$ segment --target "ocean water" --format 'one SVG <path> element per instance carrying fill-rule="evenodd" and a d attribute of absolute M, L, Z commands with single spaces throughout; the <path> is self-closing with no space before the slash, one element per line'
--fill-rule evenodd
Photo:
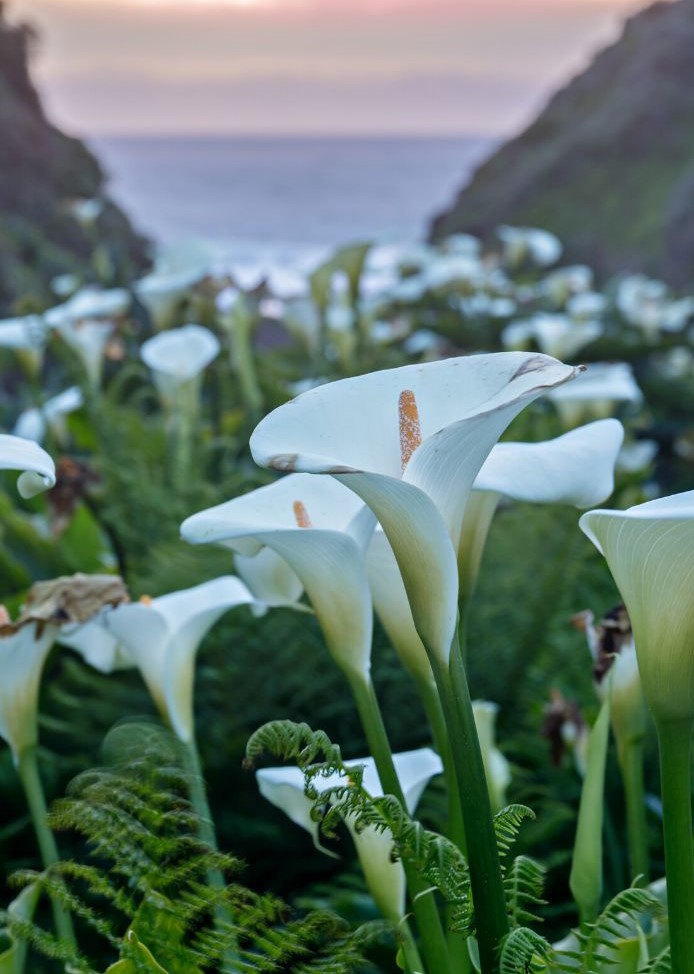
<path fill-rule="evenodd" d="M 91 142 L 109 174 L 111 194 L 124 206 L 140 229 L 162 244 L 196 238 L 216 245 L 238 263 L 309 264 L 335 245 L 358 240 L 410 240 L 422 238 L 433 215 L 446 206 L 495 144 L 490 138 L 461 137 L 439 138 L 274 138 L 238 137 L 192 138 L 110 137 Z"/>

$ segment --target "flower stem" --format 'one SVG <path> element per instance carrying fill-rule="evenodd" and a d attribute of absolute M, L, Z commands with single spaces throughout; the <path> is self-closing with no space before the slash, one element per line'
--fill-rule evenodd
<path fill-rule="evenodd" d="M 430 656 L 447 724 L 450 739 L 456 742 L 453 753 L 458 788 L 468 846 L 468 854 L 482 974 L 495 974 L 498 970 L 500 944 L 509 931 L 499 857 L 485 772 L 476 729 L 462 653 L 457 638 L 453 640 L 449 669 L 445 669 L 435 653 Z"/>
<path fill-rule="evenodd" d="M 54 836 L 47 823 L 47 807 L 38 768 L 36 748 L 32 746 L 24 749 L 16 760 L 16 767 L 26 796 L 34 826 L 44 868 L 48 869 L 60 860 Z M 70 913 L 52 896 L 52 909 L 56 933 L 66 943 L 76 947 L 74 931 Z"/>
<path fill-rule="evenodd" d="M 214 851 L 219 851 L 214 824 L 207 796 L 204 778 L 195 739 L 191 740 L 183 744 L 183 753 L 188 779 L 190 799 L 198 820 L 198 833 L 201 840 Z M 233 926 L 233 915 L 229 903 L 221 902 L 215 910 L 215 922 L 220 931 Z M 230 972 L 238 970 L 238 957 L 234 936 L 231 943 L 226 949 L 224 955 L 224 972 Z M 207 871 L 208 884 L 213 890 L 222 891 L 226 889 L 226 882 L 220 869 L 214 868 Z"/>
<path fill-rule="evenodd" d="M 639 875 L 644 886 L 648 883 L 650 870 L 649 863 L 643 764 L 643 738 L 637 738 L 618 743 L 618 756 L 623 782 L 625 798 L 630 877 L 633 881 Z"/>
<path fill-rule="evenodd" d="M 692 843 L 691 772 L 691 734 L 693 722 L 691 717 L 669 721 L 657 721 L 660 755 L 664 842 L 672 970 L 678 974 L 694 970 L 694 854 Z"/>
<path fill-rule="evenodd" d="M 423 680 L 417 682 L 433 735 L 434 741 L 443 763 L 446 783 L 448 804 L 448 819 L 446 835 L 461 851 L 467 857 L 467 845 L 455 770 L 453 753 L 446 727 L 444 714 L 436 687 L 430 683 Z M 450 930 L 451 909 L 449 906 L 447 913 L 449 932 L 447 938 L 449 951 L 456 974 L 469 974 L 472 968 L 466 941 L 460 934 Z"/>
<path fill-rule="evenodd" d="M 257 419 L 261 415 L 263 406 L 263 395 L 259 382 L 255 362 L 252 343 L 252 321 L 237 319 L 234 326 L 230 331 L 230 338 L 232 349 L 231 363 L 238 378 L 243 400 L 251 418 Z"/>
<path fill-rule="evenodd" d="M 370 751 L 376 765 L 384 794 L 392 794 L 407 812 L 407 807 L 393 761 L 391 748 L 373 685 L 368 678 L 350 676 L 348 678 Z M 429 974 L 449 974 L 451 967 L 446 941 L 436 903 L 433 894 L 411 865 L 403 861 L 407 884 Z"/>

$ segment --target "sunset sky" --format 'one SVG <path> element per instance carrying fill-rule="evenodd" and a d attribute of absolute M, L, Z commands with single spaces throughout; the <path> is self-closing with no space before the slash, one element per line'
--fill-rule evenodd
<path fill-rule="evenodd" d="M 507 134 L 523 124 L 559 83 L 584 66 L 595 51 L 616 36 L 623 17 L 644 4 L 638 0 L 9 0 L 8 11 L 12 19 L 28 19 L 42 30 L 35 72 L 53 119 L 79 134 L 148 133 L 300 133 Z"/>

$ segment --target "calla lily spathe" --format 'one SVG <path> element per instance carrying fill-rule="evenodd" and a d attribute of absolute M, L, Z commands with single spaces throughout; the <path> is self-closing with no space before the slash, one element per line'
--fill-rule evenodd
<path fill-rule="evenodd" d="M 0 434 L 0 469 L 17 470 L 22 471 L 17 482 L 17 488 L 22 497 L 28 498 L 54 486 L 56 480 L 55 467 L 52 459 L 44 450 L 35 443 L 17 436 L 6 434 Z"/>
<path fill-rule="evenodd" d="M 633 630 L 643 691 L 656 720 L 669 721 L 694 717 L 694 601 L 691 594 L 694 577 L 694 490 L 641 504 L 625 511 L 593 510 L 583 515 L 579 523 L 582 530 L 605 557 L 628 611 Z"/>
<path fill-rule="evenodd" d="M 382 914 L 393 922 L 399 922 L 404 915 L 405 897 L 405 878 L 402 865 L 392 861 L 392 838 L 390 833 L 378 831 L 372 826 L 358 832 L 347 816 L 344 820 L 353 838 L 367 884 Z M 256 776 L 261 794 L 272 804 L 284 811 L 291 820 L 310 833 L 317 848 L 324 850 L 319 841 L 319 825 L 311 816 L 312 802 L 305 794 L 304 773 L 296 767 L 276 767 L 257 771 Z M 429 747 L 393 755 L 397 776 L 401 782 L 408 813 L 413 814 L 429 780 L 442 771 L 442 762 Z M 355 759 L 348 763 L 363 766 L 363 788 L 373 797 L 381 797 L 383 792 L 373 757 Z M 313 778 L 312 786 L 320 794 L 345 782 L 337 775 Z"/>
<path fill-rule="evenodd" d="M 620 404 L 640 405 L 643 400 L 643 395 L 634 377 L 631 367 L 625 363 L 593 363 L 568 386 L 554 389 L 549 393 L 549 397 L 557 409 L 565 426 L 574 426 L 587 420 L 601 418 L 609 415 Z"/>
<path fill-rule="evenodd" d="M 169 408 L 174 408 L 177 398 L 185 387 L 194 386 L 194 401 L 196 397 L 199 378 L 204 369 L 216 358 L 220 351 L 220 344 L 215 335 L 208 329 L 196 324 L 188 324 L 182 327 L 158 334 L 144 342 L 140 351 L 142 360 L 150 369 L 155 383 L 165 406 Z"/>
<path fill-rule="evenodd" d="M 549 389 L 573 377 L 577 370 L 545 356 L 515 353 L 466 357 L 373 373 L 321 386 L 274 410 L 256 427 L 249 446 L 257 463 L 277 469 L 331 474 L 359 495 L 375 514 L 389 539 L 400 567 L 418 630 L 427 647 L 447 666 L 457 615 L 458 582 L 455 562 L 466 502 L 476 476 L 494 443 L 522 407 Z"/>
<path fill-rule="evenodd" d="M 306 590 L 333 658 L 346 673 L 363 677 L 369 674 L 372 631 L 372 607 L 364 566 L 365 527 L 370 532 L 373 522 L 357 497 L 340 484 L 327 479 L 295 474 L 190 517 L 180 526 L 183 539 L 192 543 L 223 542 L 244 556 L 256 556 L 266 547 L 285 560 Z M 285 579 L 282 587 L 292 584 Z"/>
<path fill-rule="evenodd" d="M 501 443 L 494 447 L 477 477 L 465 511 L 457 555 L 460 574 L 461 599 L 469 598 L 474 588 L 491 522 L 501 497 L 534 503 L 562 503 L 584 508 L 608 498 L 614 488 L 614 468 L 623 437 L 623 428 L 617 420 L 609 419 L 595 422 L 551 440 L 538 443 Z M 382 531 L 375 530 L 367 554 L 368 575 L 376 611 L 403 664 L 417 680 L 432 681 L 431 671 L 424 647 L 415 627 L 392 549 Z"/>
<path fill-rule="evenodd" d="M 123 604 L 103 614 L 103 623 L 139 669 L 158 708 L 168 720 L 177 736 L 184 742 L 190 743 L 194 736 L 193 705 L 194 666 L 197 650 L 205 635 L 224 613 L 237 606 L 253 604 L 253 597 L 240 580 L 232 576 L 225 576 L 192 588 L 175 592 L 144 602 Z"/>
<path fill-rule="evenodd" d="M 30 623 L 21 626 L 14 632 L 0 636 L 0 668 L 2 672 L 0 683 L 0 735 L 10 746 L 15 764 L 19 762 L 23 754 L 38 743 L 38 704 L 40 684 L 43 668 L 58 631 L 55 627 Z"/>

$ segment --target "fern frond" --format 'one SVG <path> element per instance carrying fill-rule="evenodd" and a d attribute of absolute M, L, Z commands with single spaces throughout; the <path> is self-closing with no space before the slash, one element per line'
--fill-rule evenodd
<path fill-rule="evenodd" d="M 55 958 L 77 974 L 98 974 L 118 955 L 114 970 L 132 972 L 157 970 L 156 964 L 169 974 L 200 974 L 213 970 L 229 974 L 352 974 L 362 963 L 368 932 L 353 933 L 342 919 L 323 909 L 297 919 L 281 900 L 253 892 L 236 883 L 220 889 L 207 885 L 210 873 L 226 876 L 239 872 L 239 862 L 206 846 L 198 837 L 198 821 L 188 800 L 188 782 L 176 748 L 164 731 L 132 726 L 124 733 L 133 739 L 119 742 L 116 764 L 80 775 L 71 786 L 69 796 L 55 804 L 50 820 L 54 827 L 67 828 L 83 837 L 93 862 L 57 864 L 42 874 L 24 873 L 17 881 L 32 883 L 70 910 L 80 932 L 89 928 L 100 940 L 92 960 L 35 924 L 5 913 L 0 918 L 11 938 L 23 940 L 45 956 Z"/>
<path fill-rule="evenodd" d="M 526 974 L 545 969 L 544 961 L 551 955 L 551 946 L 547 940 L 527 927 L 517 927 L 505 938 L 501 950 L 499 974 Z"/>
<path fill-rule="evenodd" d="M 650 960 L 646 967 L 640 969 L 639 974 L 672 974 L 670 947 L 668 946 L 654 958 Z"/>
<path fill-rule="evenodd" d="M 516 839 L 523 822 L 535 819 L 535 814 L 529 807 L 519 804 L 511 804 L 495 814 L 493 822 L 499 853 L 502 859 L 507 855 Z"/>
<path fill-rule="evenodd" d="M 545 869 L 540 863 L 529 857 L 521 855 L 515 858 L 505 873 L 504 883 L 509 921 L 512 929 L 523 927 L 530 923 L 539 922 L 539 918 L 531 911 L 530 907 L 543 906 L 546 902 L 542 896 L 544 888 L 545 876 Z"/>

